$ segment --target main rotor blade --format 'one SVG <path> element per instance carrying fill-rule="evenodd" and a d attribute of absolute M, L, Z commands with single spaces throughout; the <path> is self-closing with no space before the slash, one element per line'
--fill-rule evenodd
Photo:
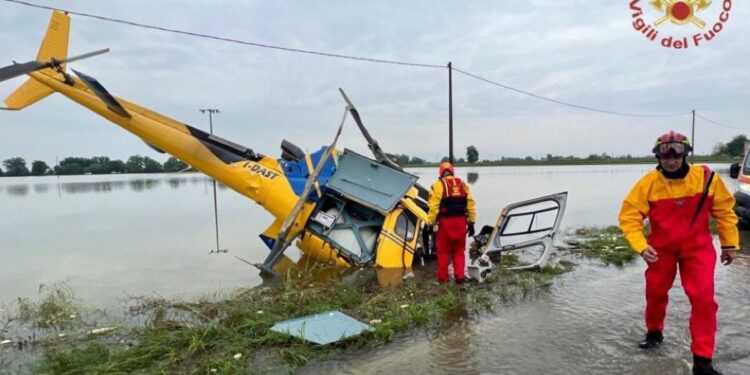
<path fill-rule="evenodd" d="M 106 48 L 76 56 L 59 60 L 53 58 L 52 60 L 47 62 L 31 61 L 20 64 L 15 63 L 6 67 L 0 68 L 0 82 L 1 82 L 36 71 L 71 62 L 80 60 L 95 56 L 109 52 L 109 48 Z"/>
<path fill-rule="evenodd" d="M 357 125 L 367 142 L 370 149 L 378 162 L 398 170 L 403 171 L 403 168 L 391 159 L 380 147 L 377 141 L 370 134 L 363 124 L 359 114 L 356 108 L 343 90 L 344 89 L 338 88 L 341 94 L 348 105 L 349 110 Z M 418 183 L 415 185 L 420 193 L 418 194 L 426 200 L 429 195 L 429 191 L 424 187 Z"/>
<path fill-rule="evenodd" d="M 367 142 L 369 147 L 377 161 L 398 170 L 402 170 L 402 168 L 396 163 L 391 160 L 380 147 L 377 141 L 370 134 L 363 124 L 359 114 L 357 110 L 343 90 L 340 87 L 339 90 L 344 99 L 347 103 L 351 114 Z"/>
<path fill-rule="evenodd" d="M 279 232 L 278 237 L 272 249 L 263 264 L 256 265 L 261 271 L 274 276 L 279 276 L 272 268 L 281 257 L 293 238 L 288 238 L 292 226 L 297 220 L 299 215 L 313 190 L 312 189 L 320 174 L 336 146 L 338 140 L 341 134 L 346 118 L 347 111 L 345 111 L 341 123 L 333 140 L 321 157 L 315 168 L 306 181 L 305 186 L 290 214 L 285 220 L 282 225 Z"/>

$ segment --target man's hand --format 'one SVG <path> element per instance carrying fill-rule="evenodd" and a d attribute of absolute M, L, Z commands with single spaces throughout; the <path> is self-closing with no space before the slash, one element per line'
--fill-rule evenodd
<path fill-rule="evenodd" d="M 739 252 L 735 249 L 722 249 L 721 260 L 722 264 L 726 265 L 730 265 L 733 261 L 733 259 L 737 257 L 737 252 Z"/>
<path fill-rule="evenodd" d="M 650 246 L 648 246 L 641 252 L 641 256 L 648 264 L 653 263 L 659 260 L 658 254 L 655 249 Z"/>
<path fill-rule="evenodd" d="M 469 237 L 473 237 L 475 233 L 475 229 L 474 224 L 473 222 L 468 222 L 468 224 L 467 233 Z"/>

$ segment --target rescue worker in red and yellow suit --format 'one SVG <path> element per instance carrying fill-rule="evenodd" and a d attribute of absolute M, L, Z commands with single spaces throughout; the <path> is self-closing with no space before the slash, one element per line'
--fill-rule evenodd
<path fill-rule="evenodd" d="M 448 267 L 452 259 L 455 279 L 456 283 L 463 283 L 465 279 L 465 265 L 466 235 L 472 236 L 475 234 L 476 210 L 474 198 L 468 186 L 463 181 L 456 177 L 453 165 L 448 162 L 440 164 L 439 171 L 440 178 L 432 184 L 429 199 L 428 228 L 432 227 L 437 223 L 438 228 L 436 233 L 437 267 L 437 277 L 439 282 L 449 282 Z"/>
<path fill-rule="evenodd" d="M 685 157 L 692 149 L 688 137 L 672 131 L 659 137 L 653 151 L 659 163 L 658 167 L 641 178 L 623 201 L 619 217 L 620 226 L 631 247 L 641 255 L 648 265 L 645 275 L 646 283 L 646 298 L 645 321 L 648 332 L 645 339 L 638 346 L 644 349 L 652 349 L 663 341 L 662 333 L 668 300 L 668 294 L 679 268 L 682 285 L 692 307 L 689 325 L 692 338 L 691 348 L 694 356 L 693 374 L 718 374 L 711 364 L 715 344 L 716 318 L 718 306 L 714 296 L 714 273 L 717 255 L 709 228 L 709 215 L 715 218 L 722 250 L 721 260 L 725 264 L 730 264 L 735 256 L 739 245 L 737 218 L 733 210 L 734 198 L 720 177 L 705 166 L 688 164 Z M 645 217 L 650 221 L 651 233 L 647 239 L 643 233 Z"/>

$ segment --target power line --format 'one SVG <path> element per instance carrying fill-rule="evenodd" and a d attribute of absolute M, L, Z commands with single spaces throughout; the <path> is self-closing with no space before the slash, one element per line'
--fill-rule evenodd
<path fill-rule="evenodd" d="M 145 24 L 109 17 L 46 6 L 19 0 L 3 0 L 3 1 L 40 9 L 62 11 L 74 15 L 143 28 L 184 35 L 238 44 L 263 48 L 306 54 L 359 61 L 426 68 L 433 68 L 448 69 L 446 65 L 431 64 L 373 58 L 291 48 L 222 37 L 199 33 Z M 668 114 L 647 114 L 622 112 L 576 104 L 547 97 L 494 81 L 458 68 L 452 67 L 451 69 L 474 79 L 514 92 L 541 100 L 582 110 L 618 116 L 637 117 L 676 117 L 691 114 L 691 111 Z M 714 124 L 728 128 L 745 130 L 747 129 L 728 126 L 696 114 L 703 119 Z"/>
<path fill-rule="evenodd" d="M 670 114 L 644 114 L 620 112 L 581 105 L 567 102 L 543 96 L 490 80 L 457 68 L 452 69 L 467 76 L 486 83 L 500 87 L 504 89 L 512 91 L 541 100 L 578 109 L 620 116 L 637 117 L 672 117 L 683 116 L 691 113 L 690 111 L 686 112 Z"/>
<path fill-rule="evenodd" d="M 717 121 L 708 118 L 697 113 L 696 112 L 696 117 L 698 117 L 710 123 L 712 123 L 719 126 L 732 129 L 741 130 L 750 130 L 747 128 L 743 128 L 726 125 Z"/>
<path fill-rule="evenodd" d="M 227 42 L 231 43 L 285 51 L 337 58 L 377 63 L 428 68 L 436 68 L 445 69 L 446 65 L 440 65 L 400 61 L 355 56 L 292 48 L 252 42 L 229 38 L 187 31 L 168 28 L 108 17 L 47 6 L 35 4 L 18 0 L 2 0 L 10 3 L 14 3 L 34 8 L 50 10 L 56 10 L 79 16 L 91 18 L 143 28 L 157 30 L 172 33 Z"/>

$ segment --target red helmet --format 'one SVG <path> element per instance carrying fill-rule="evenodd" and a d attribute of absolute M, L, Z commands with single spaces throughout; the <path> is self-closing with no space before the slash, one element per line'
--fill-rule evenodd
<path fill-rule="evenodd" d="M 664 156 L 669 154 L 673 154 L 679 156 L 685 155 L 692 150 L 692 147 L 689 139 L 684 135 L 675 131 L 671 131 L 664 134 L 657 138 L 656 143 L 652 151 L 656 156 Z"/>
<path fill-rule="evenodd" d="M 454 167 L 452 163 L 448 162 L 443 162 L 439 167 L 439 176 L 442 177 L 446 172 L 450 172 L 452 174 L 451 175 L 455 176 Z"/>

